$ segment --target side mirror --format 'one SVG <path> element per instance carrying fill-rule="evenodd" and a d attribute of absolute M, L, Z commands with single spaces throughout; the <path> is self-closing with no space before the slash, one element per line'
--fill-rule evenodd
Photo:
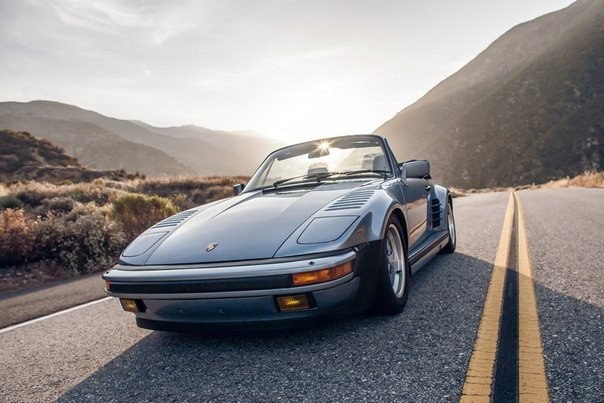
<path fill-rule="evenodd" d="M 235 196 L 239 195 L 243 190 L 245 185 L 243 184 L 237 184 L 233 186 L 233 191 Z"/>
<path fill-rule="evenodd" d="M 430 170 L 430 166 L 429 161 L 425 160 L 411 160 L 398 165 L 405 178 L 410 178 L 431 179 Z"/>

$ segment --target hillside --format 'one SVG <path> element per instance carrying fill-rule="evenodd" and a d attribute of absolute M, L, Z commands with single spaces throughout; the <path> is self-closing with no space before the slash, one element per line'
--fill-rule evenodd
<path fill-rule="evenodd" d="M 517 185 L 534 182 L 538 183 L 588 170 L 601 170 L 604 162 L 604 28 L 604 2 L 597 0 L 579 0 L 567 8 L 516 26 L 499 38 L 467 65 L 432 89 L 422 98 L 379 127 L 375 132 L 387 136 L 399 159 L 426 158 L 431 161 L 435 177 L 447 184 L 462 187 L 484 187 Z"/>
<path fill-rule="evenodd" d="M 13 130 L 26 131 L 38 137 L 47 139 L 63 148 L 88 168 L 100 170 L 115 169 L 123 169 L 130 172 L 139 172 L 152 176 L 192 174 L 193 170 L 162 151 L 149 146 L 129 141 L 105 129 L 94 124 L 79 120 L 56 119 L 22 114 L 4 114 L 0 113 L 0 128 L 9 128 Z"/>
<path fill-rule="evenodd" d="M 51 101 L 33 101 L 28 103 L 10 102 L 0 103 L 0 128 L 28 131 L 37 136 L 47 138 L 66 149 L 81 160 L 86 165 L 97 168 L 122 168 L 155 176 L 164 174 L 171 175 L 187 174 L 222 175 L 251 174 L 273 146 L 273 142 L 262 138 L 245 136 L 190 126 L 179 128 L 156 128 L 145 123 L 116 119 L 73 106 Z"/>
<path fill-rule="evenodd" d="M 39 139 L 26 132 L 17 132 L 9 130 L 0 130 L 0 182 L 12 182 L 22 180 L 34 180 L 52 182 L 59 182 L 70 181 L 85 182 L 101 177 L 109 179 L 132 179 L 136 175 L 128 175 L 123 170 L 103 171 L 90 170 L 83 167 L 78 160 L 66 154 L 65 150 L 44 139 Z"/>
<path fill-rule="evenodd" d="M 242 161 L 249 159 L 250 151 L 256 160 L 256 162 L 252 169 L 255 169 L 268 153 L 283 146 L 284 144 L 274 139 L 265 138 L 253 132 L 232 132 L 208 129 L 194 125 L 188 125 L 173 127 L 159 128 L 148 125 L 141 122 L 136 122 L 149 130 L 159 134 L 181 139 L 196 139 L 201 140 L 215 147 L 225 150 L 229 150 Z"/>

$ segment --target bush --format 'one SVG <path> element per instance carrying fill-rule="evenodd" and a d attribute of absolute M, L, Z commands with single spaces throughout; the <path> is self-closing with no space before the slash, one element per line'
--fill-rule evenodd
<path fill-rule="evenodd" d="M 76 205 L 76 203 L 73 199 L 66 197 L 55 197 L 48 199 L 44 199 L 42 202 L 42 209 L 39 211 L 41 215 L 47 215 L 50 213 L 66 214 L 72 211 Z"/>
<path fill-rule="evenodd" d="M 128 240 L 133 239 L 153 224 L 165 218 L 178 212 L 178 209 L 174 206 L 170 200 L 156 196 L 149 196 L 142 194 L 126 194 L 116 199 L 113 204 L 113 211 L 112 216 L 122 224 Z"/>
<path fill-rule="evenodd" d="M 85 215 L 75 215 L 75 221 L 66 221 L 66 225 L 59 229 L 52 220 L 48 221 L 47 234 L 55 234 L 52 238 L 46 239 L 49 244 L 53 260 L 67 270 L 74 274 L 85 274 L 109 268 L 114 264 L 117 257 L 126 244 L 126 238 L 119 225 L 106 217 L 99 211 Z"/>
<path fill-rule="evenodd" d="M 71 213 L 61 216 L 56 216 L 50 213 L 46 219 L 40 220 L 21 209 L 7 209 L 0 212 L 0 267 L 5 267 L 24 264 L 43 260 L 56 263 L 72 274 L 78 274 L 87 273 L 108 268 L 114 264 L 117 257 L 126 244 L 126 238 L 119 224 L 111 220 L 92 204 L 75 207 Z"/>
<path fill-rule="evenodd" d="M 250 179 L 246 177 L 181 177 L 177 178 L 147 179 L 137 182 L 137 188 L 139 192 L 169 198 L 176 205 L 182 209 L 186 209 L 190 208 L 224 198 L 233 196 L 232 186 L 238 183 L 245 183 Z"/>
<path fill-rule="evenodd" d="M 33 266 L 49 275 L 45 278 L 62 277 L 105 269 L 113 265 L 121 250 L 134 238 L 153 224 L 179 211 L 212 201 L 232 196 L 232 184 L 245 182 L 248 178 L 215 177 L 211 178 L 193 177 L 153 179 L 136 178 L 122 181 L 102 177 L 88 183 L 55 184 L 35 181 L 0 184 L 0 266 L 5 274 L 13 270 L 30 270 Z"/>
<path fill-rule="evenodd" d="M 81 203 L 85 203 L 94 202 L 97 206 L 102 206 L 108 203 L 122 193 L 118 190 L 106 187 L 102 182 L 60 185 L 56 185 L 48 183 L 32 182 L 22 184 L 17 184 L 9 188 L 11 194 L 19 199 L 26 205 L 32 207 L 37 207 L 43 204 L 44 200 L 53 198 L 62 197 L 68 198 Z"/>
<path fill-rule="evenodd" d="M 0 197 L 0 210 L 7 209 L 15 209 L 20 208 L 23 206 L 23 202 L 18 198 L 14 196 L 10 195 L 6 196 L 4 196 Z"/>
<path fill-rule="evenodd" d="M 39 256 L 39 249 L 36 240 L 39 225 L 38 221 L 27 216 L 23 209 L 5 209 L 0 212 L 0 267 L 4 267 L 30 261 L 35 261 Z"/>

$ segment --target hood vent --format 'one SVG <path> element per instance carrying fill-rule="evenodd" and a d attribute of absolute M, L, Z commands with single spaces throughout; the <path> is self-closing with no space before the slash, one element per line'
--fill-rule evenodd
<path fill-rule="evenodd" d="M 358 209 L 364 206 L 375 193 L 375 189 L 364 189 L 353 191 L 337 200 L 328 207 L 325 211 L 332 211 L 354 209 Z"/>
<path fill-rule="evenodd" d="M 190 209 L 192 210 L 187 210 L 176 214 L 163 220 L 151 227 L 151 229 L 156 229 L 160 228 L 173 227 L 178 225 L 196 213 L 198 211 L 195 209 Z"/>

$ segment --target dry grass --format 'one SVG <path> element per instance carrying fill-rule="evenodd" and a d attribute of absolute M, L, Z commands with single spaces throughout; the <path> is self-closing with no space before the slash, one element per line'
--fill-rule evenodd
<path fill-rule="evenodd" d="M 500 187 L 498 188 L 472 189 L 459 189 L 451 186 L 449 189 L 453 197 L 463 197 L 470 194 L 494 192 L 528 190 L 534 190 L 544 188 L 565 188 L 572 187 L 595 188 L 604 188 L 604 172 L 599 172 L 587 171 L 582 174 L 576 176 L 572 178 L 568 177 L 561 179 L 555 180 L 542 184 L 534 184 L 505 188 Z"/>
<path fill-rule="evenodd" d="M 567 177 L 567 178 L 551 181 L 539 186 L 545 188 L 561 188 L 574 187 L 597 188 L 604 188 L 604 172 L 589 172 L 589 171 L 577 176 L 571 178 Z"/>
<path fill-rule="evenodd" d="M 249 178 L 213 177 L 184 177 L 172 179 L 136 179 L 121 181 L 98 179 L 91 182 L 62 185 L 35 181 L 0 185 L 0 291 L 60 278 L 107 269 L 115 263 L 120 252 L 133 238 L 155 223 L 179 211 L 209 202 L 232 196 L 232 185 L 245 181 Z M 21 280 L 12 282 L 10 274 L 19 273 Z"/>

